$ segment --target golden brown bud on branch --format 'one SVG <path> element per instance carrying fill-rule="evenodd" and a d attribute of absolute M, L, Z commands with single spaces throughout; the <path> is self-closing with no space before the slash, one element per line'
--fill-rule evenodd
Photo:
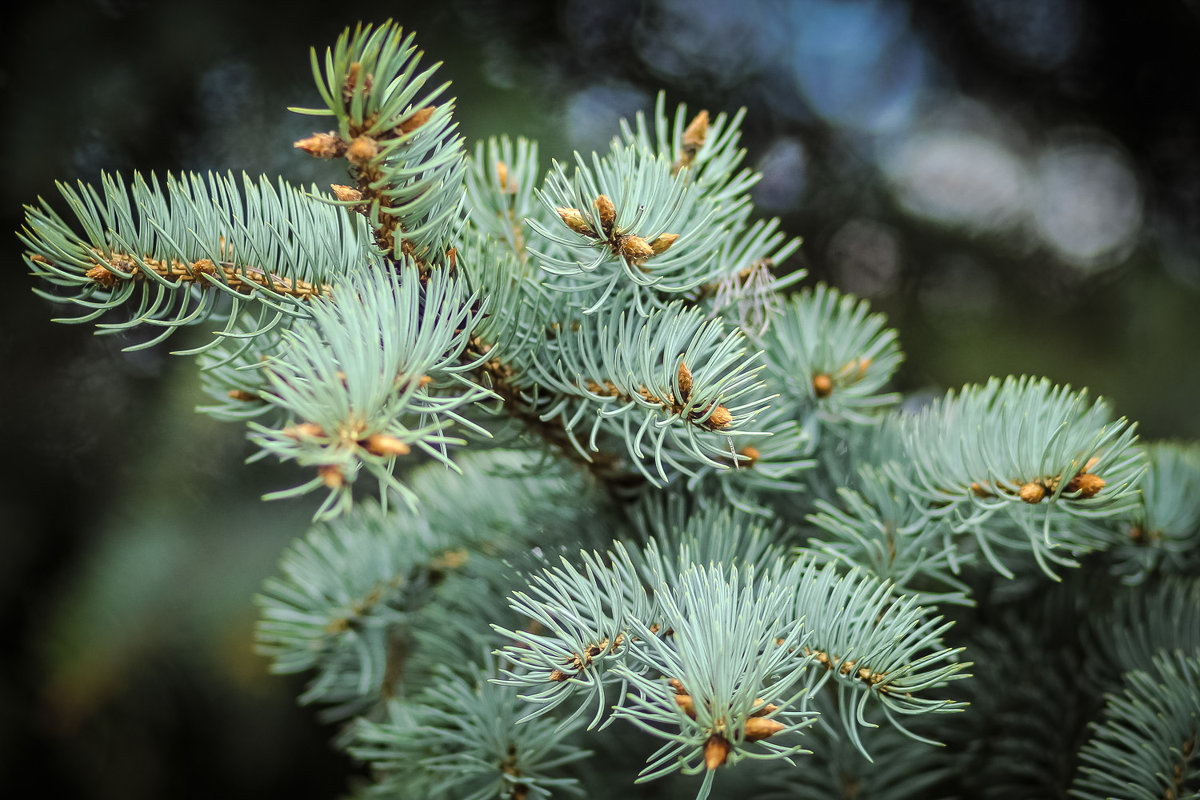
<path fill-rule="evenodd" d="M 746 741 L 758 741 L 767 738 L 784 729 L 786 726 L 774 719 L 763 717 L 752 717 L 745 723 L 744 732 Z"/>
<path fill-rule="evenodd" d="M 704 145 L 709 127 L 709 116 L 707 110 L 701 110 L 693 119 L 684 131 L 682 143 L 683 148 L 691 150 L 693 154 Z"/>
<path fill-rule="evenodd" d="M 290 426 L 283 429 L 282 433 L 292 438 L 316 437 L 324 435 L 324 431 L 317 423 L 306 422 L 294 426 Z"/>
<path fill-rule="evenodd" d="M 708 420 L 709 425 L 718 429 L 722 429 L 731 424 L 733 418 L 731 413 L 725 406 L 719 405 L 713 411 Z"/>
<path fill-rule="evenodd" d="M 360 444 L 369 452 L 379 456 L 397 456 L 410 454 L 410 447 L 399 439 L 390 435 L 377 433 L 370 436 Z"/>
<path fill-rule="evenodd" d="M 428 106 L 414 112 L 398 125 L 396 129 L 401 135 L 410 133 L 425 125 L 430 120 L 437 106 Z"/>
<path fill-rule="evenodd" d="M 350 202 L 357 202 L 362 200 L 363 196 L 362 192 L 355 188 L 345 185 L 332 184 L 331 188 L 336 197 L 339 201 Z"/>
<path fill-rule="evenodd" d="M 582 215 L 577 209 L 567 207 L 565 208 L 557 208 L 556 210 L 562 220 L 570 229 L 579 234 L 592 238 L 597 238 L 595 233 Z"/>
<path fill-rule="evenodd" d="M 618 248 L 621 255 L 628 261 L 632 263 L 640 262 L 653 256 L 654 252 L 649 243 L 641 237 L 630 235 L 625 235 L 618 238 Z"/>
<path fill-rule="evenodd" d="M 1020 499 L 1029 504 L 1036 504 L 1041 502 L 1045 495 L 1045 487 L 1038 483 L 1034 482 L 1024 484 L 1019 491 Z"/>
<path fill-rule="evenodd" d="M 601 194 L 596 197 L 594 204 L 597 210 L 602 227 L 606 236 L 611 236 L 615 222 L 616 211 L 613 202 L 607 195 Z"/>
<path fill-rule="evenodd" d="M 345 482 L 345 477 L 340 467 L 336 465 L 324 465 L 318 468 L 318 473 L 321 478 L 327 487 L 331 489 L 338 489 L 344 486 Z"/>
<path fill-rule="evenodd" d="M 1107 484 L 1104 480 L 1096 475 L 1088 473 L 1082 473 L 1071 480 L 1068 485 L 1066 491 L 1070 492 L 1079 491 L 1081 498 L 1090 498 L 1099 492 Z"/>
<path fill-rule="evenodd" d="M 679 234 L 662 234 L 649 243 L 654 255 L 659 255 L 666 251 L 679 238 Z"/>
<path fill-rule="evenodd" d="M 710 771 L 717 768 L 725 763 L 731 748 L 730 743 L 722 736 L 718 734 L 713 734 L 706 742 L 704 746 L 704 755 L 706 767 Z"/>
<path fill-rule="evenodd" d="M 686 364 L 681 361 L 678 370 L 677 379 L 680 392 L 682 396 L 681 399 L 685 402 L 690 394 L 693 384 L 692 375 Z"/>
<path fill-rule="evenodd" d="M 364 165 L 378 155 L 379 150 L 378 143 L 372 138 L 365 135 L 361 135 L 352 141 L 346 151 L 346 158 L 351 162 L 357 165 Z"/>
<path fill-rule="evenodd" d="M 295 142 L 294 147 L 318 158 L 338 158 L 346 152 L 346 145 L 339 136 L 332 133 L 316 133 L 309 137 Z"/>

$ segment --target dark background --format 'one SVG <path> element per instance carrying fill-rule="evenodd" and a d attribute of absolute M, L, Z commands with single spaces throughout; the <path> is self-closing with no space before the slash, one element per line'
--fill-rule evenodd
<path fill-rule="evenodd" d="M 606 144 L 620 116 L 651 106 L 656 91 L 714 112 L 746 106 L 747 162 L 765 172 L 755 200 L 806 243 L 792 265 L 871 299 L 899 330 L 908 359 L 896 383 L 906 391 L 938 391 L 995 374 L 1035 373 L 1103 394 L 1150 438 L 1200 437 L 1200 150 L 1200 5 L 1194 0 L 1096 4 L 1075 0 L 974 0 L 910 3 L 855 0 L 598 2 L 293 3 L 97 1 L 10 4 L 0 19 L 0 230 L 18 230 L 22 204 L 55 195 L 54 180 L 95 180 L 101 170 L 243 170 L 329 184 L 341 173 L 295 154 L 290 144 L 315 128 L 285 107 L 314 104 L 307 48 L 330 44 L 345 25 L 393 17 L 417 33 L 430 61 L 443 61 L 467 141 L 503 132 L 540 139 L 544 159 Z M 353 768 L 327 744 L 334 731 L 293 702 L 301 682 L 267 675 L 265 661 L 253 653 L 254 592 L 312 511 L 306 504 L 263 504 L 257 496 L 296 478 L 287 468 L 239 464 L 248 451 L 240 430 L 194 414 L 198 384 L 191 364 L 160 349 L 124 355 L 120 337 L 94 337 L 92 327 L 51 324 L 60 311 L 32 294 L 17 240 L 0 245 L 0 423 L 0 625 L 8 651 L 0 668 L 0 792 L 22 777 L 45 796 L 144 798 L 336 796 Z"/>

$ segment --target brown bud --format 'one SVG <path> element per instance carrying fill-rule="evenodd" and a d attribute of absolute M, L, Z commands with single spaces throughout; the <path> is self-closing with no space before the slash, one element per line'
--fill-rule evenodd
<path fill-rule="evenodd" d="M 318 473 L 321 478 L 327 487 L 331 489 L 338 489 L 344 486 L 345 482 L 345 477 L 340 467 L 336 465 L 324 465 L 318 468 Z"/>
<path fill-rule="evenodd" d="M 755 698 L 754 703 L 754 709 L 751 715 L 756 717 L 771 713 L 779 709 L 777 705 L 771 703 L 767 703 L 763 698 Z"/>
<path fill-rule="evenodd" d="M 709 127 L 709 116 L 707 110 L 701 110 L 685 129 L 683 137 L 682 146 L 694 153 L 704 145 Z"/>
<path fill-rule="evenodd" d="M 731 748 L 730 743 L 722 736 L 718 734 L 714 734 L 709 737 L 704 746 L 704 756 L 706 767 L 710 771 L 719 767 L 725 763 Z"/>
<path fill-rule="evenodd" d="M 361 73 L 362 66 L 360 62 L 354 62 L 349 65 L 348 73 L 343 88 L 343 99 L 345 103 L 350 103 L 353 97 L 354 91 L 358 83 L 358 78 Z M 368 74 L 362 84 L 364 94 L 369 92 L 372 88 L 373 82 L 372 76 Z"/>
<path fill-rule="evenodd" d="M 346 152 L 346 146 L 339 136 L 332 133 L 316 133 L 309 137 L 295 142 L 294 147 L 318 158 L 337 158 Z"/>
<path fill-rule="evenodd" d="M 1088 473 L 1098 464 L 1100 459 L 1097 457 L 1093 457 L 1088 460 L 1085 466 L 1081 471 L 1083 473 Z"/>
<path fill-rule="evenodd" d="M 620 253 L 627 261 L 634 262 L 638 262 L 647 259 L 654 255 L 654 251 L 646 240 L 640 237 L 631 235 L 620 236 L 618 246 Z"/>
<path fill-rule="evenodd" d="M 769 738 L 787 727 L 784 723 L 765 717 L 750 717 L 746 722 L 745 733 L 746 741 L 758 741 Z"/>
<path fill-rule="evenodd" d="M 576 208 L 564 207 L 555 209 L 562 220 L 570 229 L 579 234 L 592 238 L 597 238 L 595 233 L 582 215 Z"/>
<path fill-rule="evenodd" d="M 320 426 L 314 423 L 306 422 L 295 426 L 290 426 L 283 429 L 282 433 L 292 438 L 316 437 L 324 435 L 324 432 Z"/>
<path fill-rule="evenodd" d="M 1039 483 L 1033 482 L 1029 482 L 1020 487 L 1019 493 L 1020 499 L 1029 504 L 1036 504 L 1041 502 L 1045 495 L 1045 487 Z"/>
<path fill-rule="evenodd" d="M 676 694 L 674 697 L 675 701 L 682 711 L 692 719 L 696 719 L 696 714 L 693 701 L 690 695 L 686 694 Z"/>
<path fill-rule="evenodd" d="M 410 450 L 409 446 L 395 437 L 385 434 L 375 433 L 360 443 L 368 452 L 380 456 L 397 456 L 409 454 Z"/>
<path fill-rule="evenodd" d="M 331 187 L 335 195 L 339 201 L 350 202 L 357 202 L 363 200 L 363 195 L 361 191 L 355 188 L 344 185 L 333 184 Z"/>
<path fill-rule="evenodd" d="M 783 724 L 774 719 L 763 717 L 752 717 L 745 722 L 744 732 L 746 741 L 757 741 L 768 738 L 787 727 Z"/>
<path fill-rule="evenodd" d="M 258 395 L 248 391 L 240 389 L 232 389 L 226 395 L 231 399 L 244 402 L 252 402 L 260 399 Z"/>
<path fill-rule="evenodd" d="M 106 288 L 110 288 L 116 285 L 121 279 L 118 275 L 101 265 L 97 265 L 89 269 L 85 274 L 86 277 Z"/>
<path fill-rule="evenodd" d="M 661 254 L 671 247 L 672 244 L 679 238 L 679 234 L 662 234 L 650 242 L 650 247 L 655 255 Z"/>
<path fill-rule="evenodd" d="M 690 394 L 692 387 L 692 375 L 685 363 L 681 361 L 678 369 L 677 378 L 679 389 L 682 396 L 682 400 L 685 402 Z"/>
<path fill-rule="evenodd" d="M 739 451 L 739 455 L 743 456 L 745 460 L 739 461 L 739 466 L 752 467 L 756 464 L 760 457 L 759 451 L 755 448 L 751 446 L 747 446 Z"/>
<path fill-rule="evenodd" d="M 813 375 L 812 383 L 814 394 L 819 398 L 829 397 L 833 390 L 833 384 L 831 376 L 824 373 Z"/>
<path fill-rule="evenodd" d="M 615 207 L 612 201 L 607 195 L 601 194 L 596 197 L 594 204 L 597 210 L 605 235 L 611 235 L 615 221 L 616 212 Z"/>
<path fill-rule="evenodd" d="M 563 682 L 569 679 L 571 676 L 559 669 L 553 669 L 548 677 L 549 680 L 555 682 Z"/>
<path fill-rule="evenodd" d="M 718 405 L 713 411 L 708 420 L 709 425 L 715 428 L 722 429 L 731 424 L 733 418 L 731 413 L 726 407 Z"/>
<path fill-rule="evenodd" d="M 510 190 L 508 183 L 509 173 L 509 168 L 504 162 L 498 160 L 496 163 L 496 169 L 498 180 L 499 190 L 504 193 L 510 193 L 515 190 L 515 186 Z"/>
<path fill-rule="evenodd" d="M 677 694 L 685 694 L 687 693 L 681 682 L 677 679 L 673 678 L 668 681 L 668 685 L 672 687 Z M 656 630 L 652 630 L 652 632 L 657 632 Z"/>
<path fill-rule="evenodd" d="M 426 124 L 430 119 L 436 109 L 436 106 L 428 106 L 414 112 L 407 117 L 397 128 L 400 134 L 408 134 L 416 130 Z"/>
<path fill-rule="evenodd" d="M 209 259 L 200 259 L 191 264 L 190 269 L 194 275 L 216 275 L 216 265 Z"/>
<path fill-rule="evenodd" d="M 1079 492 L 1081 498 L 1088 498 L 1092 497 L 1100 491 L 1107 483 L 1100 477 L 1090 473 L 1081 473 L 1071 480 L 1066 489 L 1069 492 Z"/>
<path fill-rule="evenodd" d="M 361 135 L 353 140 L 350 144 L 345 153 L 347 159 L 352 163 L 359 165 L 364 165 L 377 156 L 379 152 L 378 143 L 372 138 L 365 135 Z"/>
<path fill-rule="evenodd" d="M 972 482 L 969 487 L 973 494 L 974 494 L 978 497 L 986 498 L 992 496 L 992 493 L 986 485 L 976 482 Z"/>

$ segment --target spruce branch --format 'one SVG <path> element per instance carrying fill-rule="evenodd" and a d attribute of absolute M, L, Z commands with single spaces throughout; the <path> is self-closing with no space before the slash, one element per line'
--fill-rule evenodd
<path fill-rule="evenodd" d="M 551 550 L 570 533 L 572 544 L 586 538 L 604 508 L 572 470 L 547 468 L 525 453 L 494 451 L 463 457 L 460 475 L 433 464 L 415 470 L 405 478 L 412 492 L 422 498 L 420 515 L 405 507 L 387 510 L 370 499 L 358 503 L 345 515 L 317 523 L 282 555 L 279 575 L 267 581 L 257 601 L 263 611 L 258 631 L 259 650 L 272 659 L 273 672 L 315 672 L 300 702 L 332 704 L 324 715 L 339 717 L 373 707 L 405 687 L 419 687 L 441 668 L 474 664 L 480 651 L 498 645 L 488 621 L 502 621 L 514 626 L 527 623 L 528 617 L 498 616 L 495 600 L 518 584 L 517 568 L 539 565 L 531 551 L 538 546 Z"/>
<path fill-rule="evenodd" d="M 887 327 L 883 314 L 871 314 L 865 301 L 820 284 L 788 299 L 782 312 L 762 337 L 768 380 L 792 402 L 804 408 L 817 410 L 817 419 L 825 426 L 844 423 L 869 424 L 878 418 L 880 410 L 897 402 L 898 395 L 881 392 L 902 361 L 895 331 Z"/>
<path fill-rule="evenodd" d="M 1108 694 L 1103 721 L 1093 726 L 1093 736 L 1080 752 L 1081 768 L 1070 790 L 1070 796 L 1087 800 L 1117 797 L 1145 800 L 1193 797 L 1200 791 L 1200 757 L 1196 752 L 1200 733 L 1200 658 L 1179 653 L 1169 655 L 1164 653 L 1153 658 L 1149 669 L 1132 671 L 1125 676 L 1125 688 L 1122 695 Z"/>
<path fill-rule="evenodd" d="M 334 117 L 338 129 L 297 141 L 296 148 L 318 158 L 345 158 L 358 188 L 341 192 L 344 204 L 364 211 L 380 248 L 395 259 L 410 256 L 427 271 L 434 265 L 453 267 L 453 257 L 448 253 L 460 223 L 466 155 L 452 115 L 452 102 L 433 105 L 450 84 L 426 88 L 438 65 L 419 71 L 421 54 L 413 44 L 413 36 L 389 21 L 376 28 L 369 25 L 345 31 L 321 61 L 314 47 L 311 55 L 313 74 L 326 107 L 319 109 L 291 109 L 302 114 Z"/>
<path fill-rule="evenodd" d="M 577 779 L 562 775 L 562 767 L 591 755 L 573 743 L 571 735 L 578 723 L 568 722 L 557 727 L 547 724 L 516 724 L 529 708 L 512 687 L 496 684 L 494 662 L 488 657 L 482 666 L 473 666 L 467 677 L 444 671 L 425 691 L 407 705 L 393 704 L 389 719 L 379 724 L 360 719 L 355 728 L 350 753 L 373 766 L 378 783 L 368 792 L 373 797 L 413 796 L 415 790 L 422 797 L 450 800 L 547 800 L 563 792 L 582 794 Z"/>
<path fill-rule="evenodd" d="M 244 313 L 258 313 L 262 331 L 284 319 L 308 317 L 311 299 L 325 295 L 354 266 L 364 261 L 365 228 L 341 210 L 323 204 L 282 181 L 275 187 L 268 180 L 210 174 L 167 175 L 165 190 L 156 176 L 135 175 L 129 187 L 120 175 L 102 175 L 99 188 L 81 182 L 77 190 L 60 183 L 59 188 L 75 219 L 70 224 L 45 201 L 26 208 L 26 225 L 19 237 L 28 249 L 25 258 L 36 276 L 58 289 L 58 293 L 34 290 L 52 300 L 74 304 L 87 310 L 81 316 L 59 321 L 86 322 L 122 305 L 135 307 L 126 321 L 98 323 L 99 332 L 118 333 L 143 325 L 163 330 L 128 349 L 150 347 L 182 326 L 217 322 L 225 327 L 216 333 L 217 340 L 234 333 Z"/>
<path fill-rule="evenodd" d="M 1140 503 L 1126 515 L 1104 521 L 1112 533 L 1114 570 L 1127 583 L 1139 583 L 1164 574 L 1194 574 L 1200 563 L 1200 446 L 1175 443 L 1154 443 L 1145 447 L 1148 469 L 1140 484 Z"/>
<path fill-rule="evenodd" d="M 649 150 L 658 158 L 672 164 L 673 173 L 677 175 L 686 168 L 684 179 L 699 186 L 701 191 L 719 205 L 726 207 L 730 216 L 736 216 L 747 203 L 747 193 L 762 176 L 740 166 L 745 157 L 745 149 L 739 149 L 740 125 L 745 116 L 745 109 L 740 109 L 731 117 L 723 112 L 712 118 L 706 110 L 690 116 L 686 106 L 680 105 L 669 119 L 666 110 L 666 95 L 660 91 L 656 99 L 653 124 L 648 123 L 643 113 L 636 114 L 633 125 L 623 119 L 620 125 L 622 138 L 627 146 Z"/>
<path fill-rule="evenodd" d="M 472 303 L 459 280 L 443 270 L 422 284 L 416 264 L 406 260 L 406 273 L 396 276 L 381 268 L 354 276 L 327 301 L 313 303 L 313 322 L 292 328 L 284 337 L 281 351 L 262 365 L 271 387 L 260 396 L 279 411 L 275 427 L 251 422 L 251 438 L 264 454 L 318 468 L 318 476 L 299 487 L 268 497 L 287 497 L 325 486 L 330 492 L 317 512 L 317 517 L 344 512 L 352 502 L 352 485 L 361 469 L 378 479 L 382 498 L 392 489 L 413 506 L 418 499 L 394 474 L 395 461 L 416 448 L 451 467 L 447 446 L 465 443 L 445 433 L 455 423 L 486 433 L 460 413 L 460 409 L 492 394 L 464 377 L 467 367 L 458 360 L 471 333 Z"/>
<path fill-rule="evenodd" d="M 1052 552 L 1063 545 L 1052 534 L 1065 515 L 1085 520 L 1122 514 L 1137 505 L 1137 482 L 1145 468 L 1144 456 L 1135 448 L 1135 426 L 1122 419 L 1114 421 L 1103 401 L 1090 401 L 1085 390 L 1077 393 L 1043 379 L 1009 378 L 952 392 L 919 413 L 900 418 L 900 435 L 912 468 L 892 468 L 892 476 L 924 501 L 931 517 L 947 519 L 956 530 L 973 532 L 987 560 L 1002 574 L 1013 574 L 992 552 L 985 523 L 1000 510 L 1008 512 L 1010 521 L 1020 530 L 1024 540 L 1005 539 L 1013 546 L 1028 549 L 1048 575 L 1055 576 L 1049 562 L 1072 564 L 1073 560 Z"/>
<path fill-rule="evenodd" d="M 954 541 L 950 527 L 942 520 L 930 520 L 925 510 L 912 503 L 908 495 L 879 469 L 867 463 L 859 467 L 858 489 L 839 488 L 837 504 L 817 499 L 815 512 L 807 520 L 822 530 L 812 535 L 806 545 L 849 567 L 863 566 L 876 576 L 892 582 L 898 592 L 918 597 L 923 604 L 970 604 L 969 588 L 957 575 L 964 564 L 971 562 L 971 554 L 960 552 L 960 543 Z"/>
<path fill-rule="evenodd" d="M 555 161 L 539 196 L 546 208 L 560 218 L 557 226 L 530 219 L 528 223 L 539 239 L 529 245 L 540 266 L 552 275 L 571 278 L 562 288 L 589 292 L 585 308 L 596 309 L 620 287 L 627 284 L 640 289 L 634 295 L 650 308 L 659 303 L 654 292 L 684 293 L 715 277 L 715 258 L 724 229 L 718 215 L 725 211 L 680 177 L 671 175 L 669 162 L 640 147 L 615 144 L 612 152 L 603 158 L 595 154 L 590 164 L 577 153 L 574 175 L 569 177 L 563 165 Z"/>
<path fill-rule="evenodd" d="M 504 243 L 522 266 L 528 261 L 526 221 L 543 210 L 534 193 L 541 179 L 537 143 L 520 137 L 514 142 L 507 137 L 499 137 L 478 143 L 466 174 L 466 213 L 482 235 Z"/>
<path fill-rule="evenodd" d="M 520 380 L 531 389 L 534 384 L 552 393 L 542 417 L 561 419 L 579 453 L 587 455 L 576 428 L 584 429 L 587 446 L 595 450 L 598 435 L 603 429 L 623 441 L 635 466 L 652 484 L 668 481 L 667 465 L 688 475 L 693 471 L 688 461 L 725 468 L 726 438 L 749 435 L 754 419 L 766 408 L 769 398 L 765 396 L 745 340 L 737 331 L 726 333 L 722 320 L 705 321 L 702 312 L 677 303 L 652 313 L 648 318 L 614 308 L 602 315 L 583 318 L 578 329 L 555 338 Z"/>

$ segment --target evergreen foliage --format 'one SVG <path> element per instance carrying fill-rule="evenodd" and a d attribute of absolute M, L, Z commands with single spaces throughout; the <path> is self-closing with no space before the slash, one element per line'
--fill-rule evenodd
<path fill-rule="evenodd" d="M 333 125 L 295 144 L 309 156 L 345 160 L 353 183 L 324 191 L 232 176 L 102 177 L 98 186 L 62 187 L 65 217 L 44 200 L 29 208 L 21 238 L 40 292 L 108 332 L 146 326 L 145 348 L 187 325 L 212 334 L 196 348 L 213 417 L 246 421 L 254 457 L 296 462 L 302 482 L 269 498 L 316 493 L 313 527 L 290 548 L 260 597 L 259 643 L 277 671 L 312 675 L 301 699 L 347 725 L 337 743 L 369 765 L 374 783 L 356 788 L 363 797 L 507 798 L 671 796 L 920 798 L 1001 796 L 1194 797 L 1200 790 L 1200 548 L 1200 446 L 1138 443 L 1134 426 L 1085 392 L 1024 375 L 964 387 L 911 411 L 887 387 L 902 358 L 896 332 L 863 301 L 821 284 L 787 294 L 803 271 L 781 272 L 800 243 L 754 215 L 737 132 L 743 115 L 669 113 L 661 95 L 651 116 L 620 122 L 609 150 L 543 166 L 535 143 L 496 137 L 468 151 L 411 35 L 388 23 L 349 30 L 311 64 L 324 107 L 299 110 Z"/>

